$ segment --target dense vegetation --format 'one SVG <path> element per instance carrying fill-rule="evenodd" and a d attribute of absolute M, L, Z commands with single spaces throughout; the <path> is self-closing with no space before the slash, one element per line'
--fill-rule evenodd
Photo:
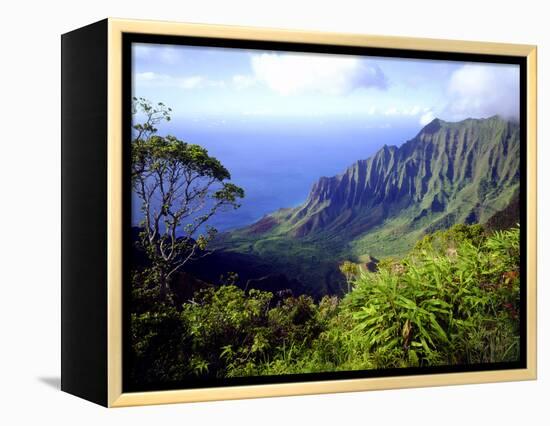
<path fill-rule="evenodd" d="M 224 285 L 210 286 L 197 290 L 192 298 L 178 306 L 157 297 L 158 289 L 146 268 L 133 275 L 131 327 L 132 380 L 137 383 L 168 382 L 192 377 L 211 378 L 370 369 L 500 362 L 517 360 L 519 356 L 519 227 L 503 231 L 487 231 L 479 225 L 456 225 L 448 230 L 427 235 L 402 259 L 382 259 L 377 272 L 364 272 L 347 264 L 343 269 L 352 288 L 344 297 L 326 296 L 317 302 L 305 295 L 297 297 L 254 290 L 241 290 L 233 284 L 237 277 L 228 273 Z"/>
<path fill-rule="evenodd" d="M 433 121 L 415 138 L 399 148 L 384 148 L 370 160 L 357 163 L 342 176 L 321 179 L 304 205 L 296 209 L 282 209 L 247 228 L 218 237 L 209 220 L 222 211 L 239 208 L 245 190 L 231 182 L 231 174 L 217 158 L 211 156 L 205 148 L 168 135 L 158 135 L 157 124 L 170 118 L 170 109 L 161 103 L 154 105 L 144 98 L 134 98 L 134 116 L 143 120 L 133 124 L 131 176 L 135 201 L 140 202 L 140 221 L 133 236 L 128 358 L 124 360 L 131 383 L 138 386 L 186 380 L 336 371 L 475 364 L 518 360 L 520 351 L 519 330 L 520 301 L 519 230 L 513 205 L 503 208 L 517 189 L 517 126 L 499 119 L 469 120 L 455 124 Z M 455 223 L 474 223 L 489 218 L 487 227 Z M 379 248 L 382 261 L 372 258 L 371 248 Z M 215 244 L 223 246 L 216 254 L 210 251 Z M 377 216 L 377 212 L 393 212 L 394 216 Z"/>

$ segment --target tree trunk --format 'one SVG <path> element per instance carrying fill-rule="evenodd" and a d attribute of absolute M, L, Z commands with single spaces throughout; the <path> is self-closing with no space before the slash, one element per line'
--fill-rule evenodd
<path fill-rule="evenodd" d="M 159 273 L 159 279 L 160 291 L 159 293 L 161 302 L 166 304 L 170 302 L 170 294 L 169 279 L 165 271 L 161 270 Z"/>

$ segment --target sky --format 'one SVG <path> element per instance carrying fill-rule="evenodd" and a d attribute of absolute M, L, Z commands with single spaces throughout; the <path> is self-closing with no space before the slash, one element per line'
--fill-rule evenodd
<path fill-rule="evenodd" d="M 283 119 L 288 121 L 314 119 L 318 122 L 346 119 L 386 127 L 406 122 L 425 125 L 435 117 L 450 121 L 457 121 L 468 117 L 481 118 L 497 114 L 506 118 L 517 117 L 519 106 L 519 67 L 515 65 L 485 64 L 444 61 L 400 59 L 329 54 L 320 54 L 170 45 L 133 44 L 133 80 L 135 93 L 153 100 L 160 99 L 173 108 L 175 119 L 179 114 L 197 120 L 208 119 L 211 125 L 224 125 L 228 120 L 251 124 Z"/>
<path fill-rule="evenodd" d="M 154 103 L 161 102 L 172 108 L 171 121 L 158 125 L 160 135 L 171 134 L 187 142 L 202 145 L 230 171 L 232 182 L 244 188 L 246 195 L 239 209 L 213 217 L 211 225 L 223 230 L 245 226 L 280 208 L 298 206 L 306 200 L 313 184 L 322 176 L 333 176 L 343 172 L 356 161 L 368 158 L 385 144 L 398 146 L 415 136 L 422 128 L 436 117 L 449 121 L 498 115 L 508 118 L 517 117 L 519 105 L 519 70 L 517 66 L 387 58 L 168 45 L 134 44 L 132 49 L 133 61 L 133 95 L 146 98 Z M 133 223 L 140 222 L 139 201 L 134 196 Z"/>

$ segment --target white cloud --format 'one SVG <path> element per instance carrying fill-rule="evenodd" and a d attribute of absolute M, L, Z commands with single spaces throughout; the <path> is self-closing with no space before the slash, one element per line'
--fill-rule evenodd
<path fill-rule="evenodd" d="M 416 105 L 405 111 L 405 115 L 414 116 L 418 114 L 421 110 L 422 109 L 418 106 Z"/>
<path fill-rule="evenodd" d="M 157 79 L 159 77 L 158 74 L 157 74 L 153 72 L 144 72 L 140 73 L 137 73 L 135 77 L 136 79 L 136 81 L 142 82 L 153 81 Z"/>
<path fill-rule="evenodd" d="M 166 74 L 161 74 L 153 72 L 142 72 L 135 74 L 135 81 L 143 86 L 152 87 L 173 87 L 188 90 L 215 87 L 225 87 L 225 82 L 220 80 L 212 80 L 200 75 L 186 76 L 173 76 Z"/>
<path fill-rule="evenodd" d="M 434 111 L 429 110 L 420 116 L 419 123 L 423 126 L 427 125 L 428 124 L 436 118 L 433 112 Z"/>
<path fill-rule="evenodd" d="M 234 87 L 240 90 L 249 88 L 257 84 L 257 80 L 252 76 L 244 75 L 238 74 L 240 75 L 234 75 L 232 78 L 232 83 Z"/>
<path fill-rule="evenodd" d="M 417 105 L 413 105 L 415 106 L 398 108 L 399 107 L 393 106 L 389 107 L 383 111 L 383 114 L 387 116 L 394 116 L 413 117 L 419 115 L 423 109 Z M 424 112 L 426 112 L 430 109 L 424 108 Z"/>
<path fill-rule="evenodd" d="M 262 108 L 256 108 L 258 109 L 244 111 L 242 114 L 246 116 L 267 116 L 276 114 L 276 112 L 270 109 Z"/>
<path fill-rule="evenodd" d="M 303 93 L 319 93 L 333 95 L 345 94 L 361 87 L 365 88 L 374 87 L 385 89 L 387 85 L 386 78 L 379 66 L 372 64 L 365 60 L 356 57 L 291 53 L 264 53 L 252 55 L 251 64 L 256 79 L 264 83 L 272 90 L 282 95 L 289 95 Z"/>
<path fill-rule="evenodd" d="M 447 119 L 458 120 L 470 117 L 486 117 L 494 115 L 500 115 L 506 118 L 518 117 L 519 113 L 519 66 L 497 65 L 468 64 L 461 67 L 452 74 L 449 81 L 448 90 L 449 101 L 444 113 Z"/>
<path fill-rule="evenodd" d="M 204 87 L 206 80 L 204 77 L 200 76 L 192 76 L 190 77 L 186 77 L 179 79 L 177 86 L 181 88 L 184 89 L 194 89 L 202 87 Z"/>
<path fill-rule="evenodd" d="M 140 72 L 134 75 L 135 82 L 147 86 L 157 86 L 164 85 L 171 81 L 172 81 L 172 77 L 165 74 L 161 74 L 150 71 Z"/>

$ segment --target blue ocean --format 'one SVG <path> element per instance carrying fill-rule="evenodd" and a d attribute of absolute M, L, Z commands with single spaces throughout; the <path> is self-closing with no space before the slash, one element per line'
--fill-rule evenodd
<path fill-rule="evenodd" d="M 418 125 L 410 124 L 397 127 L 376 127 L 344 119 L 328 122 L 312 119 L 281 123 L 276 120 L 255 121 L 251 124 L 245 122 L 213 121 L 192 119 L 186 120 L 178 119 L 162 125 L 159 129 L 159 135 L 171 134 L 187 142 L 203 146 L 231 172 L 231 181 L 245 190 L 245 196 L 239 209 L 217 214 L 209 223 L 220 231 L 238 228 L 255 222 L 267 214 L 284 207 L 295 207 L 305 201 L 313 184 L 322 176 L 333 176 L 344 172 L 346 168 L 361 159 L 365 159 L 372 155 L 384 145 L 399 145 L 414 137 L 420 129 Z M 133 199 L 133 223 L 139 222 L 139 200 Z"/>

